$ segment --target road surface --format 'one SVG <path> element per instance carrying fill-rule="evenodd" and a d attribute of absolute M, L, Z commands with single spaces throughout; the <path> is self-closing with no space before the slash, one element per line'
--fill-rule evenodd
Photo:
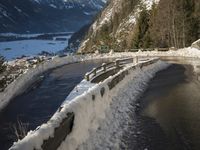
<path fill-rule="evenodd" d="M 90 61 L 79 63 L 72 64 L 61 67 L 53 70 L 49 72 L 44 75 L 44 80 L 40 81 L 37 86 L 30 89 L 25 93 L 13 99 L 11 102 L 4 110 L 0 115 L 0 150 L 6 150 L 12 145 L 15 140 L 16 142 L 16 137 L 14 127 L 17 123 L 19 121 L 23 123 L 28 125 L 28 130 L 34 130 L 36 127 L 49 120 L 50 118 L 60 106 L 67 96 L 73 89 L 83 78 L 86 72 L 91 71 L 94 67 L 98 66 L 107 60 L 100 60 L 98 61 Z"/>
<path fill-rule="evenodd" d="M 132 105 L 137 105 L 137 109 L 135 111 L 129 112 L 130 118 L 134 118 L 129 124 L 128 130 L 124 134 L 122 141 L 122 149 L 139 150 L 200 150 L 200 114 L 200 93 L 199 91 L 200 87 L 199 74 L 195 73 L 193 67 L 190 65 L 183 65 L 174 64 L 167 69 L 157 73 L 155 77 L 150 81 L 148 88 L 141 98 L 140 98 Z"/>

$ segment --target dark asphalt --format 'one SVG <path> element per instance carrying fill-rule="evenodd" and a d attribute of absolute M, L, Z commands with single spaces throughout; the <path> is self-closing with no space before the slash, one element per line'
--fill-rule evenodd
<path fill-rule="evenodd" d="M 53 70 L 49 72 L 44 75 L 44 79 L 37 83 L 37 87 L 33 87 L 23 94 L 13 99 L 11 102 L 4 110 L 0 115 L 0 150 L 7 150 L 12 144 L 16 139 L 13 126 L 16 125 L 18 120 L 24 124 L 28 124 L 28 130 L 32 130 L 43 123 L 49 120 L 50 118 L 56 111 L 62 103 L 67 96 L 73 89 L 84 77 L 85 73 L 100 65 L 101 63 L 106 61 L 100 60 L 98 61 L 90 61 L 79 63 L 67 65 L 61 67 Z"/>
<path fill-rule="evenodd" d="M 129 113 L 131 121 L 130 121 L 128 129 L 124 134 L 122 141 L 122 149 L 139 150 L 199 150 L 200 148 L 200 108 L 200 82 L 197 80 L 198 78 L 197 74 L 194 73 L 192 66 L 186 65 L 179 65 L 175 64 L 167 69 L 159 72 L 156 75 L 151 81 L 148 88 L 145 92 L 142 97 L 132 104 L 135 107 L 137 103 L 137 108 Z"/>

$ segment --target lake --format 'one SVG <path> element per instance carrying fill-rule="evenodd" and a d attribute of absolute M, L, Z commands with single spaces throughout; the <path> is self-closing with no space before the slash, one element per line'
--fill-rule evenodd
<path fill-rule="evenodd" d="M 7 60 L 16 59 L 14 58 L 19 57 L 23 55 L 28 56 L 33 56 L 38 54 L 44 51 L 52 53 L 55 53 L 62 50 L 68 46 L 68 39 L 71 37 L 69 36 L 64 37 L 62 36 L 62 40 L 28 40 L 14 41 L 4 42 L 0 42 L 0 55 L 4 56 Z M 66 41 L 64 40 L 63 40 L 65 37 Z M 60 38 L 59 36 L 58 38 Z"/>

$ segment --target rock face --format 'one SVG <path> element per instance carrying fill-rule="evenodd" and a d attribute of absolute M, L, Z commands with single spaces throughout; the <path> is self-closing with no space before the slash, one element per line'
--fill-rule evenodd
<path fill-rule="evenodd" d="M 92 19 L 95 14 L 101 9 L 102 9 L 106 2 L 106 0 L 1 0 L 0 3 L 0 32 L 7 32 L 24 33 L 29 32 L 33 33 L 40 32 L 52 32 L 71 31 L 75 31 L 85 24 L 89 23 Z"/>
<path fill-rule="evenodd" d="M 196 48 L 200 50 L 200 39 L 198 40 L 191 44 L 193 45 L 190 47 Z"/>
<path fill-rule="evenodd" d="M 138 17 L 142 7 L 146 7 L 147 9 L 151 9 L 153 3 L 158 3 L 158 0 L 110 0 L 108 5 L 107 6 L 92 25 L 89 30 L 88 35 L 86 36 L 79 49 L 79 52 L 94 52 L 96 48 L 100 45 L 105 45 L 110 46 L 111 42 L 112 44 L 112 48 L 116 50 L 117 47 L 119 49 L 124 47 L 125 44 L 127 48 L 131 48 L 131 42 L 134 32 L 135 25 L 136 23 L 136 18 Z"/>

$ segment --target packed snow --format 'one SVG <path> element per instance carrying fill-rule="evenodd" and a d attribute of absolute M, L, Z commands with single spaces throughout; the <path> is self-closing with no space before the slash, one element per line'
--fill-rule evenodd
<path fill-rule="evenodd" d="M 187 47 L 189 48 L 177 49 L 179 50 L 160 51 L 144 51 L 140 50 L 137 52 L 127 52 L 117 53 L 119 52 L 108 54 L 101 54 L 101 57 L 106 58 L 115 57 L 113 58 L 130 57 L 137 57 L 135 56 L 140 57 L 140 56 L 143 57 L 185 57 L 196 58 L 200 58 L 200 49 L 195 48 L 191 47 Z M 93 57 L 100 57 L 96 55 L 98 54 L 93 54 Z M 127 51 L 129 51 L 128 49 Z"/>
<path fill-rule="evenodd" d="M 74 99 L 63 104 L 63 107 L 60 112 L 56 112 L 49 122 L 37 128 L 37 131 L 30 131 L 25 139 L 20 141 L 11 148 L 11 150 L 19 149 L 22 150 L 36 149 L 40 149 L 44 139 L 45 140 L 54 135 L 54 129 L 59 126 L 62 121 L 66 116 L 67 112 L 74 112 L 75 118 L 72 132 L 68 136 L 58 149 L 59 150 L 63 150 L 86 149 L 96 149 L 101 148 L 106 149 L 108 145 L 115 148 L 118 148 L 118 144 L 117 137 L 120 137 L 120 132 L 118 132 L 120 128 L 120 124 L 126 119 L 126 116 L 123 118 L 121 113 L 126 112 L 130 100 L 135 100 L 140 93 L 145 89 L 149 80 L 154 76 L 157 71 L 164 69 L 169 66 L 166 63 L 159 61 L 156 63 L 141 69 L 138 66 L 136 70 L 131 69 L 131 66 L 125 68 L 117 74 L 107 79 L 101 83 L 95 85 L 90 88 L 81 95 L 74 98 Z M 125 70 L 129 70 L 129 75 L 126 76 L 116 87 L 109 91 L 108 84 L 113 78 Z M 101 96 L 100 91 L 103 86 L 105 89 L 105 93 L 103 97 Z M 95 95 L 95 100 L 92 100 L 92 95 Z M 131 95 L 132 99 L 129 99 Z"/>
<path fill-rule="evenodd" d="M 95 84 L 85 80 L 84 80 L 80 82 L 72 91 L 67 97 L 63 103 L 63 104 L 67 103 L 72 100 L 79 95 L 81 95 L 90 88 L 94 86 Z"/>
<path fill-rule="evenodd" d="M 170 50 L 165 52 L 157 51 L 143 51 L 145 52 L 139 51 L 135 53 L 132 53 L 132 56 L 142 56 L 149 57 L 147 56 L 163 57 L 185 57 L 200 58 L 200 50 L 195 48 L 187 47 L 189 48 L 185 48 L 177 50 Z"/>

